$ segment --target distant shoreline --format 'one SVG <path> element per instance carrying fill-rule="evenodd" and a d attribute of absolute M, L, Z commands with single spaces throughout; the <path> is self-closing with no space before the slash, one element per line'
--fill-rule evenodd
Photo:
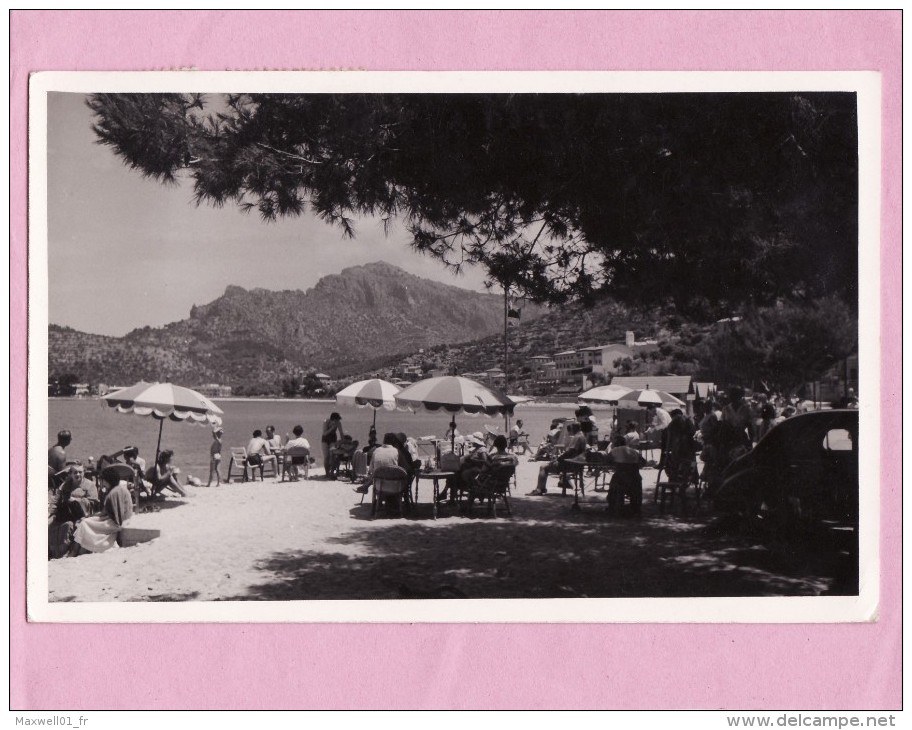
<path fill-rule="evenodd" d="M 209 399 L 215 402 L 286 402 L 290 403 L 301 402 L 332 404 L 336 403 L 335 399 L 329 398 L 301 398 L 233 396 L 229 397 L 214 397 Z M 577 408 L 579 404 L 573 401 L 561 402 L 533 401 L 517 403 L 516 408 Z M 100 400 L 102 396 L 48 396 L 48 400 Z M 608 410 L 616 407 L 606 404 L 589 404 L 593 410 Z"/>
<path fill-rule="evenodd" d="M 215 402 L 303 402 L 326 403 L 336 403 L 335 399 L 317 398 L 296 398 L 274 397 L 254 397 L 233 396 L 229 397 L 214 397 L 209 399 Z"/>

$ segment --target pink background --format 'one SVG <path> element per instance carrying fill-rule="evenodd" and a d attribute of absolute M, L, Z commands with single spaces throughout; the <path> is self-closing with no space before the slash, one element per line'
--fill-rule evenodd
<path fill-rule="evenodd" d="M 252 709 L 354 708 L 507 708 L 900 709 L 901 587 L 900 430 L 899 426 L 901 321 L 900 250 L 901 12 L 837 12 L 351 12 L 106 12 L 11 12 L 11 454 L 25 454 L 27 230 L 27 74 L 41 70 L 156 70 L 193 67 L 204 70 L 351 68 L 384 70 L 875 70 L 883 74 L 882 410 L 881 609 L 877 624 L 850 625 L 28 625 L 25 620 L 25 462 L 18 458 L 11 462 L 11 709 L 247 708 Z M 74 682 L 64 678 L 98 676 L 97 654 L 87 646 L 100 647 L 107 660 L 103 682 Z M 394 692 L 370 692 L 371 676 L 398 677 Z"/>

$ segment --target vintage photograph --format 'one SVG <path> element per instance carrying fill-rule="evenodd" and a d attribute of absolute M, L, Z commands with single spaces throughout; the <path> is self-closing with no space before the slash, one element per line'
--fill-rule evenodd
<path fill-rule="evenodd" d="M 29 595 L 30 615 L 47 620 L 95 620 L 122 606 L 151 621 L 159 604 L 185 604 L 193 617 L 223 602 L 235 613 L 212 613 L 219 620 L 257 620 L 257 604 L 307 605 L 286 620 L 379 620 L 437 610 L 448 620 L 576 620 L 585 605 L 587 620 L 867 620 L 877 599 L 860 588 L 876 568 L 877 434 L 858 420 L 876 405 L 877 340 L 863 316 L 878 284 L 858 266 L 880 243 L 865 227 L 864 152 L 878 133 L 859 79 L 760 83 L 748 73 L 726 82 L 616 84 L 608 73 L 575 85 L 573 75 L 551 74 L 536 92 L 516 74 L 493 75 L 498 83 L 378 83 L 370 91 L 329 82 L 301 92 L 222 73 L 223 83 L 199 86 L 190 74 L 152 74 L 155 83 L 63 83 L 59 74 L 32 93 L 32 186 L 30 344 Z M 460 610 L 459 599 L 492 599 L 497 614 Z M 39 469 L 45 447 L 48 461 L 46 539 Z"/>

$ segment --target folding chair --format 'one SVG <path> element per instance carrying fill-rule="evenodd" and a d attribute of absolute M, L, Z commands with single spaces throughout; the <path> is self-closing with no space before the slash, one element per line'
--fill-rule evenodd
<path fill-rule="evenodd" d="M 226 478 L 226 483 L 231 483 L 232 469 L 237 468 L 243 476 L 243 481 L 247 482 L 249 478 L 248 470 L 254 467 L 248 464 L 248 459 L 246 449 L 242 447 L 230 447 L 231 460 Z"/>

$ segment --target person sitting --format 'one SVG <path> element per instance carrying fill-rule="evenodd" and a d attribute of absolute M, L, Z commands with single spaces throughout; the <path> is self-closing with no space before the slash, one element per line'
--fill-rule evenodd
<path fill-rule="evenodd" d="M 49 483 L 49 489 L 57 489 L 66 477 L 66 472 L 67 462 L 65 449 L 71 444 L 72 437 L 70 431 L 66 430 L 62 430 L 58 432 L 56 443 L 48 449 Z"/>
<path fill-rule="evenodd" d="M 302 450 L 301 454 L 290 456 L 286 454 L 286 459 L 289 459 L 287 470 L 289 477 L 292 481 L 298 481 L 300 477 L 300 466 L 310 463 L 312 460 L 310 453 L 311 446 L 308 440 L 304 436 L 304 431 L 302 425 L 295 425 L 292 431 L 293 438 L 288 440 L 285 446 L 286 452 L 290 452 L 293 449 L 298 450 Z M 303 453 L 304 449 L 308 450 L 306 454 Z"/>
<path fill-rule="evenodd" d="M 188 493 L 180 483 L 177 478 L 179 470 L 171 465 L 173 451 L 169 450 L 160 451 L 156 464 L 150 467 L 146 473 L 145 478 L 151 485 L 152 497 L 160 496 L 164 488 L 175 492 L 183 497 L 187 497 Z"/>
<path fill-rule="evenodd" d="M 624 509 L 626 499 L 630 499 L 630 510 L 632 514 L 639 515 L 641 510 L 642 502 L 642 480 L 639 469 L 647 463 L 637 449 L 628 445 L 623 435 L 619 434 L 614 437 L 607 456 L 609 463 L 613 464 L 614 470 L 610 481 L 607 499 L 608 503 L 608 512 L 610 516 L 620 516 Z"/>
<path fill-rule="evenodd" d="M 421 462 L 418 458 L 417 444 L 413 438 L 408 437 L 405 433 L 400 432 L 395 435 L 397 440 L 396 445 L 399 452 L 400 458 L 399 466 L 405 469 L 411 480 L 421 468 Z"/>
<path fill-rule="evenodd" d="M 575 415 L 581 426 L 581 431 L 587 439 L 588 444 L 593 447 L 597 446 L 599 438 L 599 428 L 597 423 L 594 418 L 591 407 L 584 405 L 576 409 Z"/>
<path fill-rule="evenodd" d="M 399 448 L 399 440 L 396 434 L 388 432 L 384 436 L 382 445 L 375 448 L 372 453 L 368 474 L 363 483 L 355 489 L 357 493 L 367 494 L 373 481 L 373 475 L 379 468 L 393 466 L 398 467 L 403 466 L 404 460 Z"/>
<path fill-rule="evenodd" d="M 853 388 L 848 388 L 845 396 L 840 402 L 839 407 L 847 409 L 859 409 L 859 404 L 858 399 Z"/>
<path fill-rule="evenodd" d="M 65 557 L 72 547 L 75 524 L 69 513 L 69 508 L 58 489 L 49 486 L 48 493 L 48 559 L 56 559 Z"/>
<path fill-rule="evenodd" d="M 549 461 L 559 452 L 563 437 L 565 425 L 568 419 L 564 418 L 556 418 L 551 421 L 547 432 L 543 440 L 532 458 L 533 461 Z"/>
<path fill-rule="evenodd" d="M 508 447 L 511 451 L 521 447 L 522 449 L 521 453 L 524 454 L 530 450 L 529 445 L 529 434 L 524 431 L 522 419 L 517 419 L 510 432 Z"/>
<path fill-rule="evenodd" d="M 357 450 L 358 442 L 353 440 L 351 434 L 345 434 L 342 439 L 334 444 L 330 451 L 330 459 L 334 466 L 334 475 L 338 477 L 339 466 L 343 463 L 351 464 L 354 453 Z"/>
<path fill-rule="evenodd" d="M 505 468 L 515 469 L 519 461 L 517 456 L 507 451 L 508 443 L 507 437 L 503 435 L 496 435 L 492 445 L 493 451 L 486 455 L 485 461 L 481 464 L 480 468 L 474 475 L 471 482 L 467 485 L 470 495 L 474 494 L 477 486 L 483 489 L 490 489 L 496 474 Z"/>
<path fill-rule="evenodd" d="M 126 464 L 136 469 L 140 470 L 144 474 L 147 468 L 146 461 L 139 456 L 139 448 L 131 445 L 124 448 L 122 452 L 123 457 Z"/>
<path fill-rule="evenodd" d="M 508 441 L 506 437 L 502 435 L 495 436 L 493 444 L 493 452 L 490 453 L 480 473 L 477 478 L 481 478 L 504 467 L 511 467 L 515 468 L 518 464 L 519 460 L 516 455 L 508 452 Z"/>
<path fill-rule="evenodd" d="M 97 488 L 95 484 L 84 476 L 84 468 L 79 464 L 71 464 L 67 478 L 58 490 L 62 501 L 65 501 L 70 515 L 74 522 L 84 517 L 97 512 L 101 505 Z"/>
<path fill-rule="evenodd" d="M 549 474 L 560 474 L 563 481 L 567 472 L 573 467 L 566 462 L 585 455 L 588 449 L 588 441 L 582 433 L 579 421 L 567 421 L 565 426 L 570 439 L 566 448 L 559 456 L 548 463 L 540 467 L 537 486 L 528 496 L 539 496 L 547 493 L 546 484 Z"/>
<path fill-rule="evenodd" d="M 272 453 L 282 450 L 282 437 L 276 434 L 274 425 L 267 425 L 265 439 Z"/>
<path fill-rule="evenodd" d="M 456 425 L 450 424 L 447 429 L 444 436 L 444 441 L 451 443 L 462 443 L 464 439 L 462 435 L 459 431 L 455 426 Z"/>
<path fill-rule="evenodd" d="M 127 483 L 119 480 L 110 490 L 105 500 L 102 513 L 81 520 L 77 525 L 73 536 L 74 548 L 70 555 L 81 554 L 87 552 L 97 553 L 106 551 L 117 544 L 117 536 L 123 526 L 129 521 L 133 514 L 133 504 Z"/>
<path fill-rule="evenodd" d="M 638 431 L 637 424 L 633 421 L 628 421 L 623 437 L 624 437 L 626 445 L 632 448 L 637 449 L 639 446 L 641 441 L 641 437 Z"/>
<path fill-rule="evenodd" d="M 777 422 L 777 416 L 775 408 L 771 403 L 766 403 L 761 407 L 760 414 L 760 419 L 756 426 L 756 440 L 759 442 L 773 427 Z"/>
<path fill-rule="evenodd" d="M 151 493 L 151 484 L 145 480 L 145 475 L 147 471 L 146 461 L 139 455 L 139 448 L 135 446 L 128 446 L 123 449 L 122 455 L 126 464 L 134 469 L 135 474 L 134 481 L 136 488 L 141 491 Z"/>
<path fill-rule="evenodd" d="M 442 501 L 447 498 L 452 502 L 456 500 L 457 492 L 471 486 L 477 476 L 488 464 L 488 455 L 483 432 L 475 432 L 464 438 L 466 451 L 459 461 L 459 465 L 452 476 L 447 477 L 444 489 L 439 492 L 438 499 Z"/>
<path fill-rule="evenodd" d="M 278 462 L 277 457 L 273 454 L 269 445 L 263 437 L 262 431 L 258 429 L 253 431 L 252 437 L 248 443 L 246 448 L 247 458 L 247 464 L 252 467 L 262 467 L 266 464 L 271 464 L 274 470 L 274 474 L 278 474 Z"/>

